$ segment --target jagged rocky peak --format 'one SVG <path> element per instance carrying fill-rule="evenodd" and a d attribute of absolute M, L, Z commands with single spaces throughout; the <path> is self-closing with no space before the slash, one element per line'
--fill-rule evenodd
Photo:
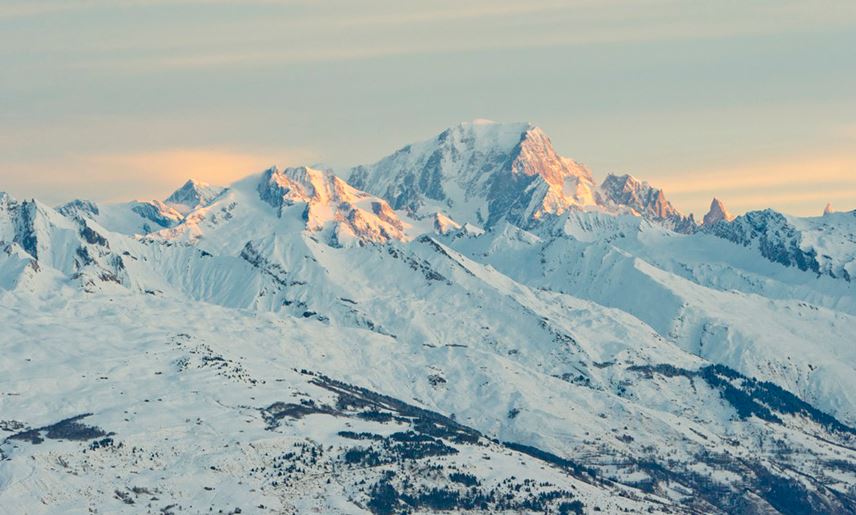
<path fill-rule="evenodd" d="M 9 205 L 10 204 L 15 202 L 14 198 L 6 192 L 2 191 L 0 191 L 0 207 L 4 207 Z"/>
<path fill-rule="evenodd" d="M 602 183 L 597 193 L 597 202 L 604 207 L 615 209 L 628 209 L 634 214 L 650 220 L 660 222 L 676 232 L 691 233 L 696 229 L 696 223 L 692 215 L 686 216 L 676 209 L 667 199 L 663 190 L 655 187 L 628 174 L 621 175 L 609 174 Z"/>
<path fill-rule="evenodd" d="M 703 219 L 703 225 L 707 226 L 711 226 L 721 221 L 730 222 L 734 220 L 734 216 L 730 214 L 722 201 L 714 197 L 712 201 L 708 212 Z"/>
<path fill-rule="evenodd" d="M 827 203 L 823 211 L 823 214 L 824 216 L 829 215 L 829 214 L 834 212 L 832 208 L 831 203 Z"/>
<path fill-rule="evenodd" d="M 17 270 L 5 270 L 8 276 L 0 282 L 7 284 L 20 284 L 21 280 L 45 269 L 51 269 L 77 281 L 84 286 L 94 286 L 96 282 L 120 283 L 125 278 L 123 258 L 111 252 L 109 243 L 105 237 L 87 224 L 83 218 L 66 216 L 55 209 L 36 200 L 15 201 L 11 196 L 0 194 L 0 246 L 7 257 L 16 256 L 12 265 Z M 24 264 L 26 270 L 14 264 Z"/>
<path fill-rule="evenodd" d="M 485 120 L 476 120 L 448 128 L 432 139 L 409 145 L 371 165 L 359 166 L 349 170 L 349 182 L 355 186 L 387 199 L 394 208 L 425 214 L 439 210 L 447 213 L 460 223 L 470 222 L 489 227 L 503 219 L 525 226 L 547 214 L 558 214 L 572 207 L 595 205 L 591 173 L 582 165 L 557 154 L 550 140 L 541 129 L 529 123 L 498 123 Z"/>
<path fill-rule="evenodd" d="M 170 204 L 157 200 L 136 200 L 118 203 L 107 203 L 99 204 L 89 200 L 75 199 L 56 208 L 57 212 L 67 219 L 81 223 L 95 222 L 103 228 L 109 231 L 128 235 L 147 234 L 169 228 L 176 227 L 184 221 L 189 209 L 175 209 L 182 207 L 176 204 Z"/>
<path fill-rule="evenodd" d="M 100 212 L 99 208 L 96 203 L 88 200 L 79 199 L 75 199 L 64 204 L 57 209 L 62 215 L 69 217 L 87 216 L 88 217 L 97 216 Z"/>
<path fill-rule="evenodd" d="M 18 203 L 12 196 L 5 192 L 0 191 L 0 241 L 11 239 L 9 235 L 13 233 L 14 227 L 14 215 L 18 208 Z"/>
<path fill-rule="evenodd" d="M 207 206 L 219 197 L 226 190 L 223 187 L 215 186 L 199 181 L 190 178 L 184 185 L 172 193 L 165 201 L 167 205 L 184 214 L 198 208 Z"/>
<path fill-rule="evenodd" d="M 611 203 L 621 206 L 629 207 L 639 214 L 652 219 L 662 220 L 679 213 L 666 198 L 662 189 L 655 188 L 645 181 L 640 181 L 629 174 L 621 175 L 609 174 L 602 184 L 599 192 L 602 203 L 607 204 Z"/>
<path fill-rule="evenodd" d="M 150 201 L 132 201 L 129 205 L 131 210 L 142 218 L 153 222 L 162 228 L 168 228 L 173 227 L 181 223 L 184 219 L 184 215 L 179 211 L 166 203 L 156 200 Z"/>
<path fill-rule="evenodd" d="M 451 232 L 460 230 L 462 226 L 450 218 L 439 212 L 436 212 L 433 217 L 433 228 L 435 232 L 445 235 L 451 233 Z"/>
<path fill-rule="evenodd" d="M 276 168 L 271 168 L 265 172 L 259 185 L 259 192 L 264 200 L 278 207 L 284 205 L 292 205 L 299 202 L 314 204 L 327 204 L 333 201 L 346 201 L 359 196 L 358 192 L 330 172 L 303 166 L 301 167 L 287 168 L 281 171 Z M 349 187 L 353 192 L 346 191 Z"/>
<path fill-rule="evenodd" d="M 386 201 L 355 188 L 331 172 L 305 167 L 287 168 L 281 171 L 274 167 L 264 172 L 258 186 L 260 198 L 278 210 L 280 218 L 293 206 L 302 205 L 301 215 L 309 231 L 327 231 L 331 243 L 341 245 L 372 243 L 384 243 L 388 240 L 405 240 L 404 224 Z"/>
<path fill-rule="evenodd" d="M 51 225 L 53 221 L 49 215 L 50 208 L 33 199 L 29 200 L 18 201 L 7 194 L 0 194 L 0 241 L 14 243 L 20 246 L 24 251 L 35 259 L 39 258 L 46 244 L 50 243 L 45 236 L 45 228 Z"/>
<path fill-rule="evenodd" d="M 807 219 L 802 220 L 786 216 L 772 209 L 758 211 L 751 211 L 735 218 L 729 223 L 704 224 L 703 231 L 744 246 L 754 246 L 758 248 L 762 256 L 773 262 L 818 274 L 827 274 L 834 278 L 841 277 L 849 281 L 850 273 L 847 268 L 851 259 L 846 252 L 841 258 L 832 259 L 829 247 L 841 247 L 842 239 L 846 241 L 853 237 L 851 232 L 845 229 L 841 235 L 836 231 L 818 238 L 818 233 L 826 232 L 823 227 L 813 224 Z"/>

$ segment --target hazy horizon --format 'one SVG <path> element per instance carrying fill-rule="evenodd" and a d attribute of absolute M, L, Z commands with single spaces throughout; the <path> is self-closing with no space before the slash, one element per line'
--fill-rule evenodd
<path fill-rule="evenodd" d="M 609 173 L 630 174 L 661 189 L 679 210 L 701 216 L 715 195 L 735 214 L 768 207 L 795 215 L 819 215 L 828 201 L 837 210 L 856 210 L 856 69 L 851 63 L 856 40 L 856 3 L 825 2 L 823 8 L 798 2 L 727 3 L 715 6 L 672 1 L 482 2 L 280 2 L 273 0 L 45 1 L 4 3 L 0 8 L 0 54 L 5 72 L 0 82 L 0 191 L 55 204 L 78 197 L 102 201 L 163 198 L 190 178 L 223 185 L 273 165 L 284 167 L 322 162 L 339 167 L 373 162 L 407 144 L 430 138 L 448 126 L 480 117 L 505 122 L 529 121 L 543 128 L 560 154 L 588 165 L 598 182 Z"/>

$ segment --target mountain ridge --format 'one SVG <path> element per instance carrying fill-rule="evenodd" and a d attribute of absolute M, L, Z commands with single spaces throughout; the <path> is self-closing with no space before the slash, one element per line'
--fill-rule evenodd
<path fill-rule="evenodd" d="M 856 325 L 856 285 L 849 279 L 856 257 L 856 212 L 796 218 L 768 210 L 698 227 L 690 217 L 683 217 L 657 188 L 626 176 L 596 188 L 587 170 L 552 152 L 549 140 L 523 123 L 507 129 L 484 120 L 417 145 L 373 171 L 388 179 L 371 185 L 370 169 L 355 182 L 383 194 L 362 190 L 328 170 L 272 167 L 222 188 L 189 181 L 164 201 L 99 204 L 78 199 L 57 208 L 0 194 L 0 503 L 23 513 L 42 499 L 48 511 L 88 506 L 92 511 L 123 512 L 146 503 L 164 510 L 387 513 L 391 510 L 749 513 L 847 512 L 856 510 L 856 357 L 851 330 Z M 409 164 L 427 165 L 438 151 L 438 163 L 424 175 Z M 692 220 L 692 231 L 674 221 Z"/>

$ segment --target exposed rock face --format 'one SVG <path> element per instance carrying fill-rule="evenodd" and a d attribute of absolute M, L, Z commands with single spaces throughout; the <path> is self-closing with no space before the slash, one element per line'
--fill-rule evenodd
<path fill-rule="evenodd" d="M 142 201 L 132 203 L 131 210 L 144 218 L 153 222 L 162 228 L 169 228 L 178 225 L 184 218 L 181 213 L 163 202 L 155 200 L 151 201 Z"/>
<path fill-rule="evenodd" d="M 96 203 L 88 200 L 76 199 L 59 207 L 58 210 L 62 215 L 69 217 L 89 216 L 89 217 L 98 215 L 100 211 Z"/>
<path fill-rule="evenodd" d="M 549 139 L 542 130 L 530 124 L 502 124 L 485 121 L 474 121 L 449 128 L 431 140 L 409 145 L 372 165 L 354 167 L 349 172 L 349 182 L 356 187 L 386 198 L 394 209 L 407 209 L 413 213 L 432 208 L 443 210 L 456 220 L 476 223 L 490 228 L 503 218 L 526 227 L 547 214 L 560 214 L 569 208 L 595 205 L 591 173 L 583 166 L 556 153 Z"/>
<path fill-rule="evenodd" d="M 38 272 L 44 268 L 54 269 L 85 286 L 91 285 L 94 280 L 121 283 L 126 276 L 122 257 L 112 252 L 108 240 L 72 209 L 65 210 L 75 216 L 65 215 L 36 200 L 17 201 L 5 193 L 0 193 L 0 242 L 4 254 L 18 263 L 27 264 L 26 269 L 11 263 L 0 263 L 0 279 L 0 285 L 21 284 L 34 272 Z M 70 203 L 80 209 L 97 209 L 92 203 L 81 201 Z M 2 268 L 9 267 L 4 273 Z"/>
<path fill-rule="evenodd" d="M 711 226 L 721 221 L 730 222 L 734 220 L 734 216 L 729 213 L 722 201 L 716 198 L 713 198 L 708 212 L 703 219 L 703 224 L 706 226 Z"/>
<path fill-rule="evenodd" d="M 207 206 L 223 193 L 225 188 L 210 185 L 206 183 L 190 179 L 180 188 L 171 194 L 164 202 L 184 215 L 195 209 Z"/>
<path fill-rule="evenodd" d="M 264 173 L 258 186 L 260 198 L 279 210 L 280 216 L 286 209 L 299 204 L 304 205 L 303 218 L 309 231 L 331 231 L 331 241 L 342 244 L 354 241 L 361 243 L 382 243 L 391 240 L 405 240 L 403 223 L 384 200 L 353 188 L 331 172 L 304 167 L 286 169 L 282 171 L 272 168 Z"/>
<path fill-rule="evenodd" d="M 682 233 L 692 233 L 698 228 L 694 218 L 680 213 L 666 198 L 664 192 L 630 176 L 609 175 L 600 188 L 595 186 L 590 172 L 585 166 L 557 154 L 550 140 L 540 128 L 528 123 L 506 124 L 479 120 L 450 127 L 433 139 L 409 145 L 372 165 L 354 167 L 348 171 L 349 182 L 356 187 L 385 198 L 394 209 L 404 209 L 421 217 L 442 211 L 459 223 L 472 223 L 490 229 L 503 220 L 522 228 L 533 228 L 546 217 L 562 214 L 570 210 L 594 209 L 632 213 Z"/>
<path fill-rule="evenodd" d="M 628 208 L 633 213 L 653 221 L 664 222 L 666 226 L 678 232 L 687 233 L 693 232 L 696 228 L 695 220 L 691 215 L 685 216 L 676 209 L 666 198 L 663 190 L 655 188 L 646 182 L 638 180 L 630 175 L 621 175 L 609 174 L 602 184 L 598 192 L 597 199 L 600 204 L 609 208 Z"/>
<path fill-rule="evenodd" d="M 820 268 L 817 258 L 817 252 L 812 248 L 802 249 L 802 233 L 783 215 L 771 209 L 760 211 L 752 211 L 734 219 L 730 224 L 703 224 L 707 231 L 715 235 L 745 246 L 757 245 L 762 255 L 771 261 L 787 266 L 793 266 L 805 271 L 820 272 Z"/>
<path fill-rule="evenodd" d="M 462 226 L 453 220 L 441 213 L 436 213 L 433 217 L 433 223 L 434 231 L 443 235 L 451 233 L 451 232 L 460 230 Z"/>

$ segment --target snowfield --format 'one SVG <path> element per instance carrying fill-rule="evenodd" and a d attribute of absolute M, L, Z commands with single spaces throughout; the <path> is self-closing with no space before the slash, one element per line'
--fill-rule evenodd
<path fill-rule="evenodd" d="M 761 210 L 732 219 L 719 201 L 703 226 L 674 209 L 659 189 L 628 176 L 611 176 L 598 188 L 586 168 L 555 153 L 543 131 L 531 125 L 479 121 L 456 126 L 377 162 L 338 174 L 310 168 L 269 169 L 223 188 L 190 181 L 165 200 L 102 205 L 80 200 L 58 207 L 0 196 L 0 513 L 486 513 L 855 513 L 856 509 L 856 297 L 856 212 L 804 219 Z"/>

